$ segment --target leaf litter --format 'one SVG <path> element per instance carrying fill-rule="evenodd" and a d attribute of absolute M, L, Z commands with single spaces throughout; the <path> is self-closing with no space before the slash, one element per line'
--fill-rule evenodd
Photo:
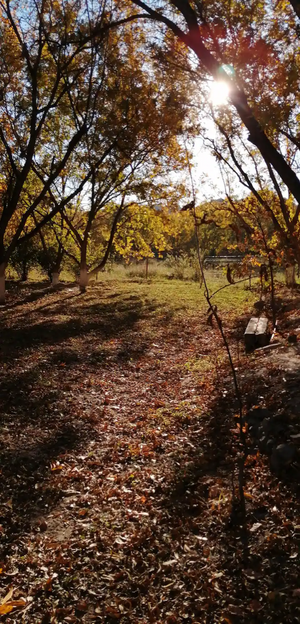
<path fill-rule="evenodd" d="M 13 311 L 3 311 L 1 318 L 3 376 L 1 380 L 0 398 L 3 417 L 1 434 L 2 456 L 0 614 L 5 622 L 53 623 L 57 622 L 184 623 L 298 622 L 299 614 L 299 497 L 292 467 L 282 480 L 270 471 L 267 457 L 256 451 L 246 468 L 247 496 L 247 534 L 235 517 L 232 502 L 232 477 L 239 448 L 238 431 L 233 426 L 236 407 L 230 378 L 218 336 L 205 323 L 205 313 L 186 313 L 167 319 L 163 309 L 144 299 L 137 315 L 132 301 L 119 292 L 118 311 L 110 303 L 111 289 L 107 286 L 100 299 L 98 290 L 79 300 L 72 291 L 46 294 L 40 301 L 20 303 Z M 258 366 L 255 354 L 248 359 L 243 391 L 251 402 L 254 379 L 256 397 L 264 395 L 274 409 L 278 407 L 282 373 L 270 358 Z M 225 316 L 229 331 L 236 333 L 234 313 Z M 239 345 L 238 366 L 241 371 L 245 363 Z M 237 357 L 238 341 L 232 345 Z"/>

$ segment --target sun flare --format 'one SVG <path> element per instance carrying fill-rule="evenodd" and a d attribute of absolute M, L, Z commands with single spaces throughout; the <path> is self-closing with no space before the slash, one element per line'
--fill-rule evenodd
<path fill-rule="evenodd" d="M 222 105 L 227 103 L 229 94 L 229 87 L 227 83 L 222 81 L 215 81 L 211 83 L 210 90 L 210 98 L 213 105 Z"/>

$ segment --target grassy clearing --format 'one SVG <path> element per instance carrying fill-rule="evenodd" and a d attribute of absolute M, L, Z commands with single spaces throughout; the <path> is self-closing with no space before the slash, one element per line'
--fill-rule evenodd
<path fill-rule="evenodd" d="M 123 297 L 138 297 L 141 302 L 153 304 L 156 314 L 160 314 L 164 311 L 166 315 L 181 315 L 194 314 L 197 310 L 201 313 L 208 309 L 204 296 L 204 290 L 197 281 L 186 279 L 169 279 L 170 273 L 168 265 L 154 261 L 150 266 L 149 278 L 145 280 L 144 266 L 140 264 L 134 266 L 114 265 L 109 270 L 99 274 L 98 279 L 92 281 L 88 289 L 88 296 L 98 298 L 99 294 L 105 298 L 109 288 L 113 290 L 116 305 L 121 302 Z M 252 280 L 252 286 L 250 290 L 248 281 L 234 285 L 228 285 L 224 271 L 220 270 L 210 270 L 206 271 L 207 282 L 211 293 L 226 285 L 213 299 L 213 303 L 217 305 L 220 311 L 241 313 L 252 305 L 259 295 L 258 280 Z M 47 285 L 49 281 L 36 269 L 32 269 L 29 275 L 29 283 L 23 283 L 24 291 L 31 281 Z M 71 285 L 74 279 L 70 273 L 63 271 L 61 275 L 61 283 L 67 282 Z"/>
<path fill-rule="evenodd" d="M 135 295 L 139 294 L 140 296 L 152 301 L 157 305 L 165 306 L 169 313 L 176 312 L 174 311 L 185 313 L 190 310 L 192 313 L 196 310 L 203 311 L 207 309 L 207 305 L 204 296 L 204 290 L 196 281 L 187 281 L 175 279 L 169 280 L 164 276 L 156 274 L 150 279 L 136 277 L 126 278 L 126 269 L 120 267 L 115 271 L 104 273 L 98 283 L 111 284 L 121 293 L 126 293 L 130 290 Z M 226 287 L 215 296 L 213 300 L 215 304 L 226 311 L 235 310 L 239 313 L 251 306 L 258 296 L 257 289 L 257 279 L 253 284 L 253 290 L 249 290 L 248 282 L 238 284 Z M 213 292 L 227 285 L 226 277 L 222 271 L 207 271 L 207 279 L 210 291 Z M 124 270 L 124 275 L 119 276 Z"/>

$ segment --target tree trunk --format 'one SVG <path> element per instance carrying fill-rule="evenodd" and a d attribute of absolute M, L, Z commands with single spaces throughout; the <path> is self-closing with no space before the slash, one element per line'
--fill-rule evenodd
<path fill-rule="evenodd" d="M 23 261 L 22 266 L 22 272 L 21 281 L 23 282 L 27 281 L 28 276 L 27 265 L 26 261 Z"/>
<path fill-rule="evenodd" d="M 285 274 L 286 286 L 290 287 L 294 287 L 296 285 L 295 274 L 295 265 L 293 264 L 287 264 L 285 268 Z"/>
<path fill-rule="evenodd" d="M 51 272 L 51 279 L 52 287 L 56 288 L 59 284 L 59 277 L 61 269 L 62 262 L 64 255 L 64 250 L 61 244 L 59 244 L 59 246 L 56 261 Z"/>
<path fill-rule="evenodd" d="M 82 293 L 86 292 L 86 288 L 88 284 L 88 273 L 86 263 L 85 264 L 81 263 L 80 268 L 80 273 L 79 282 L 80 292 Z"/>
<path fill-rule="evenodd" d="M 80 292 L 82 293 L 86 292 L 86 288 L 88 284 L 89 278 L 87 267 L 87 260 L 86 262 L 87 254 L 87 239 L 85 239 L 81 247 L 80 273 L 79 282 Z"/>
<path fill-rule="evenodd" d="M 6 304 L 5 303 L 5 270 L 6 268 L 5 263 L 1 263 L 0 266 L 0 305 Z"/>
<path fill-rule="evenodd" d="M 59 284 L 59 273 L 58 271 L 54 271 L 51 276 L 52 278 L 52 287 L 54 288 L 58 286 Z"/>

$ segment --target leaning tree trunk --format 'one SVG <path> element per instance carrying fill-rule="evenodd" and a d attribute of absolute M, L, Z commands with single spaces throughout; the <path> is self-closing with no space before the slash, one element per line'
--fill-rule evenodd
<path fill-rule="evenodd" d="M 0 264 L 0 305 L 6 304 L 5 303 L 5 272 L 6 266 L 4 262 Z"/>

